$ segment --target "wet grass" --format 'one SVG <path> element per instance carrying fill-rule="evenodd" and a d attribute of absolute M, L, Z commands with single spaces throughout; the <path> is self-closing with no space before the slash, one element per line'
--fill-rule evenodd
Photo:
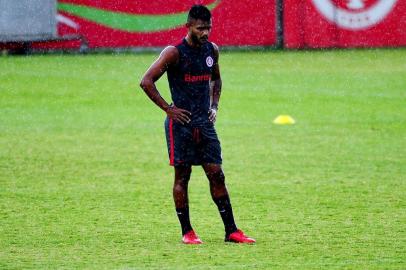
<path fill-rule="evenodd" d="M 221 60 L 223 91 L 217 126 L 223 149 L 224 167 L 238 225 L 259 242 L 255 245 L 245 246 L 223 243 L 223 228 L 215 206 L 211 201 L 207 182 L 201 169 L 197 167 L 193 171 L 190 189 L 191 218 L 195 228 L 205 243 L 202 247 L 180 245 L 180 231 L 171 199 L 172 169 L 168 165 L 163 128 L 164 114 L 152 104 L 138 88 L 138 81 L 155 55 L 1 57 L 0 62 L 0 269 L 53 268 L 134 269 L 406 269 L 406 255 L 406 50 L 358 50 L 344 51 L 224 53 Z M 292 126 L 278 126 L 271 123 L 278 114 L 290 114 L 298 123 Z M 163 95 L 168 98 L 168 88 L 164 77 L 158 84 Z"/>

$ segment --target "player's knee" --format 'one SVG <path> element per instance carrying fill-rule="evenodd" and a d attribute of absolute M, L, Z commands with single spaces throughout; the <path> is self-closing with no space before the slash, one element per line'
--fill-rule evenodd
<path fill-rule="evenodd" d="M 183 176 L 175 178 L 174 186 L 178 186 L 182 187 L 187 188 L 190 178 L 190 175 L 186 175 L 184 176 Z"/>
<path fill-rule="evenodd" d="M 176 193 L 183 193 L 187 191 L 187 187 L 188 187 L 187 183 L 181 182 L 177 182 L 179 183 L 175 183 L 173 187 L 173 191 Z"/>
<path fill-rule="evenodd" d="M 221 186 L 225 185 L 225 178 L 224 174 L 222 170 L 220 170 L 215 172 L 209 173 L 207 175 L 209 180 L 212 184 L 217 186 Z"/>

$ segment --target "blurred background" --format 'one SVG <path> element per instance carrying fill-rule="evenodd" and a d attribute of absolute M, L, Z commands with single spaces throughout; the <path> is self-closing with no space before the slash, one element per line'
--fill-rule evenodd
<path fill-rule="evenodd" d="M 57 51 L 66 51 L 137 50 L 160 48 L 169 44 L 176 44 L 185 34 L 184 25 L 188 10 L 192 4 L 205 4 L 212 10 L 214 26 L 211 39 L 223 47 L 262 47 L 296 49 L 309 48 L 390 47 L 406 46 L 406 2 L 398 0 L 245 0 L 238 1 L 224 0 L 194 0 L 172 1 L 157 0 L 153 1 L 99 0 L 0 0 L 0 49 L 5 53 L 23 53 Z"/>

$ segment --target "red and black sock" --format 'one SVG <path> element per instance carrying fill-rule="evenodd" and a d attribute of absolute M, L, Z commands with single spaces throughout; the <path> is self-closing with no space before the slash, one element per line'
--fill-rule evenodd
<path fill-rule="evenodd" d="M 189 213 L 189 208 L 187 207 L 185 208 L 176 208 L 176 212 L 181 225 L 182 231 L 182 235 L 186 234 L 188 231 L 192 230 L 192 227 L 190 222 Z"/>
<path fill-rule="evenodd" d="M 213 200 L 216 204 L 224 224 L 225 228 L 226 237 L 227 237 L 232 233 L 238 230 L 237 229 L 237 228 L 234 220 L 232 208 L 230 200 L 228 195 L 218 198 L 213 198 Z"/>

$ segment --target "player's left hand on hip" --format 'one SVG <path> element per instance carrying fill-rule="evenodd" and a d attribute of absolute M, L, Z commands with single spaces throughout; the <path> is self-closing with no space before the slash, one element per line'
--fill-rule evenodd
<path fill-rule="evenodd" d="M 211 108 L 211 110 L 210 108 L 208 112 L 209 116 L 209 120 L 213 123 L 217 122 L 216 121 L 217 111 L 215 108 Z"/>

